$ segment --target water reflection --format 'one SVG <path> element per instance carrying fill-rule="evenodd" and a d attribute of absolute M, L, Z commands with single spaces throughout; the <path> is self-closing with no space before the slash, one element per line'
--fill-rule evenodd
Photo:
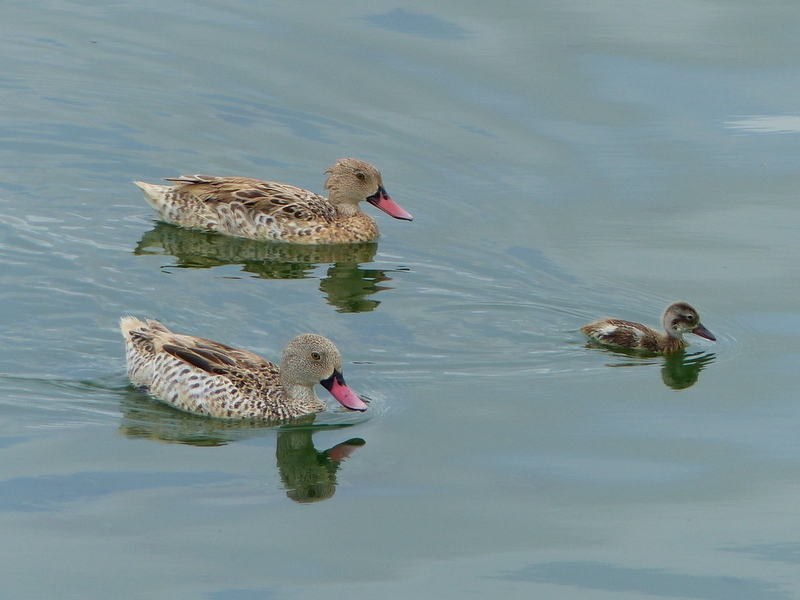
<path fill-rule="evenodd" d="M 229 420 L 201 417 L 180 411 L 165 404 L 153 400 L 146 394 L 137 390 L 125 392 L 120 403 L 122 418 L 118 431 L 127 437 L 146 439 L 162 442 L 212 447 L 270 434 L 274 426 L 265 422 L 242 420 Z M 308 424 L 312 423 L 315 415 L 307 415 L 298 421 Z"/>
<path fill-rule="evenodd" d="M 277 430 L 276 458 L 279 474 L 288 498 L 299 503 L 317 502 L 332 497 L 336 490 L 338 470 L 342 462 L 366 442 L 360 438 L 350 438 L 326 450 L 320 451 L 315 448 L 312 435 L 324 427 L 329 430 L 343 426 L 313 426 L 316 415 L 308 415 L 276 428 L 262 422 L 246 421 L 229 421 L 195 416 L 153 401 L 145 394 L 138 392 L 129 392 L 122 398 L 121 407 L 123 414 L 119 432 L 127 437 L 198 446 L 219 446 L 251 437 L 269 435 Z"/>
<path fill-rule="evenodd" d="M 622 348 L 611 348 L 591 340 L 587 343 L 587 347 L 596 348 L 611 354 L 627 357 L 634 360 L 609 364 L 606 366 L 613 367 L 622 367 L 645 366 L 661 364 L 661 376 L 665 385 L 675 390 L 679 390 L 689 388 L 697 382 L 701 371 L 714 361 L 716 357 L 714 353 L 702 352 L 687 353 L 682 351 L 665 356 Z"/>
<path fill-rule="evenodd" d="M 715 360 L 715 353 L 698 352 L 690 354 L 679 353 L 665 357 L 661 372 L 663 381 L 668 387 L 677 390 L 684 389 L 690 387 L 696 383 L 700 373 L 704 368 Z"/>
<path fill-rule="evenodd" d="M 314 271 L 322 264 L 330 263 L 325 276 L 320 281 L 320 289 L 328 302 L 340 312 L 366 312 L 374 310 L 381 302 L 370 297 L 380 291 L 392 289 L 381 284 L 392 279 L 382 270 L 361 268 L 361 264 L 373 262 L 379 244 L 373 242 L 367 243 L 305 246 L 252 240 L 185 229 L 165 223 L 157 223 L 154 229 L 145 233 L 134 251 L 135 255 L 173 255 L 177 260 L 174 266 L 180 268 L 208 268 L 227 265 L 241 265 L 243 271 L 265 279 L 300 279 L 314 277 Z"/>
<path fill-rule="evenodd" d="M 308 428 L 295 428 L 287 425 L 278 431 L 276 458 L 280 476 L 288 497 L 297 503 L 310 503 L 328 499 L 334 495 L 337 482 L 336 475 L 342 461 L 347 458 L 358 448 L 366 444 L 362 438 L 352 438 L 338 444 L 327 450 L 319 451 L 315 448 L 312 439 L 312 430 Z"/>

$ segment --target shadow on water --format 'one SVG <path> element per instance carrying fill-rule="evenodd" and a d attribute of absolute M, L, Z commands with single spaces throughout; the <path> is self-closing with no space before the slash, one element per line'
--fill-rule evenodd
<path fill-rule="evenodd" d="M 384 270 L 362 268 L 363 264 L 372 262 L 379 246 L 376 242 L 353 244 L 301 245 L 252 240 L 199 231 L 194 231 L 159 222 L 152 230 L 145 233 L 134 251 L 134 255 L 172 255 L 178 260 L 173 267 L 202 269 L 228 265 L 240 265 L 243 271 L 264 279 L 306 279 L 315 277 L 314 272 L 321 264 L 329 264 L 326 274 L 320 281 L 320 289 L 327 301 L 339 312 L 368 312 L 374 310 L 381 302 L 370 297 L 379 292 L 392 288 L 380 284 L 391 280 Z"/>
<path fill-rule="evenodd" d="M 360 438 L 350 438 L 326 450 L 316 450 L 312 437 L 316 431 L 346 428 L 349 424 L 314 424 L 317 415 L 310 415 L 279 425 L 254 421 L 231 421 L 195 416 L 155 402 L 144 393 L 131 391 L 124 396 L 121 405 L 123 414 L 119 432 L 131 438 L 209 447 L 222 445 L 254 437 L 277 435 L 276 450 L 276 462 L 287 497 L 298 503 L 311 503 L 331 498 L 335 493 L 337 482 L 337 473 L 341 463 L 366 442 Z"/>
<path fill-rule="evenodd" d="M 622 356 L 633 359 L 629 361 L 606 364 L 610 367 L 623 367 L 646 366 L 661 364 L 661 372 L 663 383 L 672 389 L 679 390 L 689 388 L 697 382 L 701 371 L 714 361 L 716 357 L 714 353 L 702 352 L 688 353 L 681 351 L 665 356 L 642 351 L 622 348 L 612 348 L 590 340 L 586 346 L 590 348 L 594 348 L 616 356 Z"/>

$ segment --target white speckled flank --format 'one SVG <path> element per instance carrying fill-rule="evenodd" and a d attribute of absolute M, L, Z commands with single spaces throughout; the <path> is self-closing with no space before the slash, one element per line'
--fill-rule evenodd
<path fill-rule="evenodd" d="M 184 411 L 200 415 L 236 419 L 254 419 L 270 421 L 281 421 L 324 410 L 327 406 L 315 393 L 314 384 L 322 384 L 346 407 L 355 410 L 364 410 L 368 407 L 345 385 L 341 372 L 341 358 L 337 348 L 330 340 L 316 334 L 300 334 L 285 349 L 280 367 L 255 354 L 201 338 L 173 333 L 156 320 L 144 322 L 132 317 L 122 317 L 120 325 L 125 340 L 128 375 L 132 383 L 142 388 L 158 399 Z"/>
<path fill-rule="evenodd" d="M 365 200 L 398 219 L 411 220 L 411 215 L 398 206 L 386 193 L 379 171 L 368 163 L 355 159 L 342 159 L 329 169 L 325 188 L 331 194 L 329 199 L 304 189 L 286 184 L 241 177 L 221 177 L 194 175 L 170 179 L 176 185 L 159 185 L 135 181 L 158 214 L 159 219 L 183 227 L 254 239 L 306 244 L 370 242 L 379 238 L 378 224 L 358 206 Z"/>

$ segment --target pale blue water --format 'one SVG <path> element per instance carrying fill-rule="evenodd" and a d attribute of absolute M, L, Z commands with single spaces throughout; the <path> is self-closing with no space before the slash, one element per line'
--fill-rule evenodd
<path fill-rule="evenodd" d="M 0 599 L 78 598 L 240 600 L 275 598 L 464 598 L 779 600 L 800 598 L 800 421 L 799 384 L 800 132 L 799 7 L 787 2 L 619 2 L 370 4 L 353 2 L 282 5 L 230 1 L 115 4 L 47 1 L 5 5 L 0 23 L 0 297 Z M 299 331 L 317 331 L 338 342 L 349 386 L 372 400 L 366 415 L 332 411 L 294 428 L 265 428 L 198 419 L 161 406 L 127 385 L 118 319 L 123 314 L 158 318 L 173 329 L 248 348 L 273 359 Z M 389 194 L 416 218 L 408 224 L 373 210 L 383 234 L 379 243 L 347 248 L 298 249 L 223 238 L 160 225 L 132 182 L 199 172 L 264 177 L 322 191 L 325 169 L 345 155 L 366 159 L 380 168 Z M 694 338 L 686 356 L 668 360 L 587 348 L 578 327 L 604 314 L 656 324 L 665 306 L 678 298 L 696 305 L 717 343 Z"/>

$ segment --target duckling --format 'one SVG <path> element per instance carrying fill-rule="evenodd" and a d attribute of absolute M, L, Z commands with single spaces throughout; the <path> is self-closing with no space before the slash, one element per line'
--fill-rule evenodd
<path fill-rule="evenodd" d="M 202 338 L 174 333 L 156 320 L 143 321 L 127 315 L 120 320 L 120 327 L 125 340 L 128 376 L 133 384 L 144 389 L 159 400 L 189 413 L 220 418 L 281 421 L 325 410 L 326 404 L 318 398 L 313 388 L 316 383 L 322 385 L 347 409 L 364 412 L 368 406 L 345 384 L 340 354 L 333 342 L 320 335 L 303 333 L 287 344 L 279 367 L 256 354 Z"/>
<path fill-rule="evenodd" d="M 580 329 L 591 338 L 603 344 L 664 354 L 675 353 L 689 344 L 683 338 L 683 333 L 691 333 L 715 342 L 717 338 L 701 323 L 698 312 L 686 302 L 675 302 L 666 309 L 662 321 L 666 334 L 638 323 L 616 319 L 605 318 L 584 326 Z"/>
<path fill-rule="evenodd" d="M 190 229 L 205 230 L 240 237 L 304 244 L 327 244 L 369 242 L 379 238 L 378 224 L 358 206 L 361 201 L 367 201 L 397 219 L 412 221 L 412 216 L 393 201 L 384 188 L 380 172 L 367 162 L 345 157 L 325 172 L 329 175 L 323 187 L 331 193 L 329 199 L 305 189 L 286 184 L 241 177 L 218 177 L 203 175 L 192 175 L 166 179 L 176 185 L 160 185 L 134 181 L 142 190 L 146 199 L 155 209 L 160 220 Z"/>

